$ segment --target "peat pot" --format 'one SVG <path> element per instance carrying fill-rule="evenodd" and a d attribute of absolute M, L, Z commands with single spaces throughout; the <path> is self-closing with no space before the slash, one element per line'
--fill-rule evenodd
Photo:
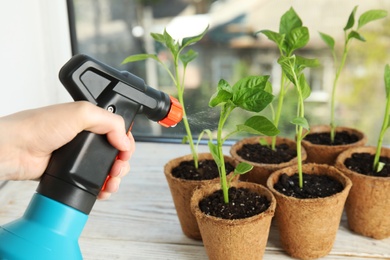
<path fill-rule="evenodd" d="M 175 158 L 169 161 L 164 167 L 164 173 L 166 177 L 170 190 L 180 224 L 183 232 L 187 237 L 198 240 L 201 240 L 201 235 L 195 218 L 191 211 L 190 206 L 191 197 L 193 192 L 196 188 L 214 183 L 219 183 L 220 181 L 219 177 L 209 180 L 188 180 L 174 177 L 172 174 L 172 169 L 176 167 L 183 161 L 189 161 L 193 159 L 192 155 L 186 155 L 181 157 Z M 198 155 L 199 161 L 204 160 L 213 160 L 211 153 L 200 153 Z M 235 161 L 229 156 L 225 156 L 225 162 L 235 166 Z M 229 176 L 233 175 L 231 173 Z M 237 175 L 236 179 L 239 177 Z"/>
<path fill-rule="evenodd" d="M 268 187 L 274 195 L 277 201 L 277 207 L 275 213 L 276 224 L 279 231 L 282 248 L 292 257 L 303 259 L 310 259 L 322 257 L 328 254 L 332 249 L 339 226 L 344 206 L 347 196 L 352 184 L 350 180 L 340 171 L 333 166 L 314 164 L 303 164 L 303 173 L 310 174 L 326 175 L 337 180 L 343 185 L 344 189 L 340 192 L 328 197 L 318 198 L 302 199 L 284 195 L 273 187 L 283 173 L 292 176 L 298 172 L 297 166 L 293 166 L 282 169 L 272 173 L 267 182 Z"/>
<path fill-rule="evenodd" d="M 367 153 L 375 155 L 376 149 L 375 147 L 357 147 L 348 150 L 340 154 L 336 161 L 336 167 L 351 179 L 353 185 L 346 203 L 346 212 L 348 225 L 351 230 L 361 235 L 378 239 L 382 239 L 390 237 L 390 177 L 380 177 L 370 176 L 353 171 L 347 168 L 344 163 L 346 159 L 351 157 L 355 153 Z M 381 156 L 390 158 L 390 148 L 381 148 Z"/>
<path fill-rule="evenodd" d="M 337 145 L 330 145 L 314 144 L 304 139 L 302 140 L 302 144 L 305 149 L 307 153 L 307 157 L 306 162 L 311 163 L 334 165 L 336 159 L 339 154 L 344 151 L 350 148 L 355 147 L 364 146 L 367 141 L 367 136 L 362 132 L 358 130 L 353 128 L 343 127 L 336 127 L 336 135 L 338 131 L 339 132 L 346 131 L 347 133 L 356 135 L 358 137 L 358 141 L 349 144 Z M 330 125 L 319 125 L 317 126 L 310 126 L 310 134 L 321 133 L 328 133 L 330 137 Z"/>

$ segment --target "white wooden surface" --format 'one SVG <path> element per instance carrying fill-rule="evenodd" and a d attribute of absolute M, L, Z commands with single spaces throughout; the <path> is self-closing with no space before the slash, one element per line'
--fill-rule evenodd
<path fill-rule="evenodd" d="M 148 143 L 137 143 L 136 151 L 131 161 L 131 173 L 123 179 L 119 193 L 114 194 L 108 201 L 98 201 L 93 208 L 86 226 L 80 238 L 80 245 L 84 258 L 93 260 L 104 259 L 208 259 L 201 242 L 189 239 L 182 234 L 170 193 L 163 172 L 163 166 L 169 159 L 189 153 L 189 149 L 186 145 L 176 144 Z M 364 237 L 350 232 L 347 227 L 345 217 L 343 217 L 334 247 L 330 254 L 322 259 L 390 259 L 390 239 L 376 240 Z M 24 182 L 0 182 L 0 226 L 20 216 L 24 211 L 37 185 L 37 182 L 22 181 Z M 265 254 L 264 259 L 291 259 L 280 247 L 276 228 L 273 224 L 270 234 Z M 207 151 L 207 147 L 201 146 L 200 151 Z M 227 154 L 229 147 L 225 148 Z"/>

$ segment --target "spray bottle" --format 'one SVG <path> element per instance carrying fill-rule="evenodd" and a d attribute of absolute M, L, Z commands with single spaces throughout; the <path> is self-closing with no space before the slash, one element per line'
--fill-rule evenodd
<path fill-rule="evenodd" d="M 0 259 L 18 260 L 31 259 L 45 260 L 50 259 L 83 259 L 78 240 L 98 195 L 104 184 L 118 151 L 109 144 L 105 136 L 84 131 L 79 134 L 69 143 L 54 152 L 36 190 L 24 214 L 21 218 L 0 227 Z M 143 114 L 148 118 L 166 127 L 175 126 L 182 118 L 182 108 L 177 100 L 164 93 L 147 86 L 142 79 L 128 72 L 119 71 L 87 56 L 79 54 L 73 57 L 64 65 L 59 74 L 60 80 L 74 100 L 85 100 L 124 117 L 126 129 L 129 130 L 136 115 Z"/>

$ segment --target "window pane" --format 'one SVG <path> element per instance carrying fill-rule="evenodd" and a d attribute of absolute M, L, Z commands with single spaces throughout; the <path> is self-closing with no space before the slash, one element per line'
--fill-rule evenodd
<path fill-rule="evenodd" d="M 168 51 L 152 39 L 150 32 L 162 33 L 165 27 L 173 37 L 190 36 L 200 32 L 210 23 L 210 29 L 201 41 L 190 47 L 200 54 L 187 68 L 185 99 L 187 112 L 192 130 L 196 137 L 204 128 L 215 130 L 219 108 L 208 108 L 208 102 L 221 78 L 232 84 L 247 75 L 269 75 L 276 96 L 280 88 L 281 69 L 277 62 L 279 51 L 274 44 L 261 34 L 255 34 L 260 30 L 267 29 L 278 31 L 280 18 L 290 7 L 290 1 L 226 0 L 213 1 L 207 0 L 190 1 L 186 0 L 152 0 L 148 1 L 130 0 L 74 0 L 77 52 L 88 54 L 118 69 L 126 70 L 145 79 L 148 85 L 175 96 L 176 91 L 171 79 L 164 69 L 154 60 L 150 60 L 121 65 L 124 58 L 130 55 L 142 53 L 155 53 L 171 68 L 173 63 Z M 338 125 L 356 127 L 367 133 L 372 133 L 368 143 L 374 144 L 385 106 L 377 105 L 384 102 L 383 77 L 383 68 L 390 55 L 388 38 L 389 18 L 374 22 L 362 32 L 368 41 L 353 43 L 346 64 L 339 81 L 336 120 Z M 311 125 L 330 123 L 329 101 L 334 75 L 334 66 L 332 56 L 329 50 L 319 37 L 318 31 L 329 34 L 336 38 L 337 53 L 342 51 L 343 29 L 350 13 L 355 5 L 359 6 L 358 15 L 370 9 L 389 9 L 389 3 L 379 0 L 369 1 L 361 0 L 348 3 L 341 1 L 318 0 L 294 2 L 294 8 L 310 32 L 310 43 L 296 54 L 311 58 L 317 57 L 322 65 L 304 72 L 313 91 L 306 103 L 306 116 Z M 181 139 L 184 134 L 184 128 L 181 122 L 175 129 L 166 129 L 142 116 L 138 116 L 134 124 L 133 133 L 139 140 L 150 137 Z M 290 87 L 286 96 L 283 113 L 279 127 L 283 136 L 294 138 L 295 128 L 290 122 L 296 113 L 296 97 L 294 89 Z M 228 122 L 227 126 L 231 131 L 237 123 L 243 123 L 250 114 L 237 109 Z M 261 113 L 272 118 L 271 107 Z M 276 110 L 277 99 L 273 105 Z M 244 135 L 232 136 L 238 138 Z"/>

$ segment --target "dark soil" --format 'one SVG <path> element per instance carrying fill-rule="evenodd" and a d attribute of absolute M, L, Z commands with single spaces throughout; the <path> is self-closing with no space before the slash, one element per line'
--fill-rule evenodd
<path fill-rule="evenodd" d="M 336 180 L 326 175 L 308 174 L 303 173 L 303 181 L 304 181 L 302 190 L 299 186 L 298 173 L 291 176 L 284 174 L 281 175 L 278 182 L 274 186 L 274 188 L 281 193 L 287 196 L 291 196 L 297 198 L 305 199 L 316 198 L 322 198 L 330 196 L 335 194 L 341 192 L 344 188 L 343 184 Z"/>
<path fill-rule="evenodd" d="M 255 193 L 245 188 L 239 188 L 231 187 L 229 190 L 229 204 L 224 202 L 222 190 L 219 190 L 210 195 L 199 202 L 199 206 L 201 211 L 208 215 L 209 215 L 225 219 L 241 219 L 250 217 L 261 213 L 268 209 L 270 205 L 270 201 L 264 196 Z"/>
<path fill-rule="evenodd" d="M 331 142 L 330 133 L 331 132 L 321 133 L 316 133 L 308 134 L 304 139 L 305 141 L 309 141 L 313 144 L 324 145 L 332 145 L 330 146 L 337 145 L 345 145 L 354 143 L 360 140 L 358 136 L 354 134 L 350 134 L 350 133 L 346 131 L 341 131 L 343 132 L 337 132 L 335 136 L 335 139 L 333 143 Z"/>
<path fill-rule="evenodd" d="M 390 158 L 381 156 L 379 161 L 385 163 L 385 165 L 381 171 L 379 172 L 374 171 L 373 168 L 374 155 L 372 155 L 368 153 L 353 153 L 351 157 L 346 159 L 344 163 L 347 168 L 355 172 L 361 173 L 361 174 L 379 177 L 390 177 Z"/>
<path fill-rule="evenodd" d="M 287 144 L 283 144 L 277 145 L 273 151 L 270 147 L 259 144 L 245 144 L 241 149 L 237 151 L 237 154 L 241 156 L 244 159 L 252 162 L 268 164 L 277 164 L 287 162 L 297 156 L 296 150 L 290 148 Z"/>
<path fill-rule="evenodd" d="M 188 161 L 184 161 L 180 163 L 180 165 L 171 170 L 174 177 L 189 180 L 208 180 L 213 179 L 219 176 L 218 168 L 214 160 L 202 160 L 198 162 L 198 169 L 195 168 L 193 160 Z M 226 173 L 228 174 L 235 169 L 230 163 L 225 163 Z"/>

